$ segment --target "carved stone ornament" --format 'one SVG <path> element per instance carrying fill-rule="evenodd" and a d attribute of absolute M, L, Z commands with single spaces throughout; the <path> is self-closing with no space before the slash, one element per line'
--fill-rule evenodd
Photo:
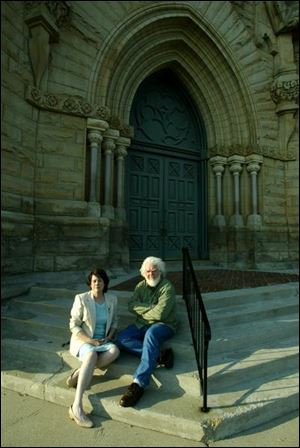
<path fill-rule="evenodd" d="M 60 27 L 70 22 L 70 8 L 67 3 L 68 2 L 62 1 L 25 1 L 25 7 L 26 15 L 29 16 L 36 15 L 40 10 L 40 9 L 45 7 L 58 27 Z"/>
<path fill-rule="evenodd" d="M 108 120 L 110 116 L 110 110 L 105 106 L 89 103 L 84 99 L 77 96 L 46 94 L 34 87 L 30 86 L 29 85 L 26 96 L 26 100 L 31 104 L 39 108 L 55 112 L 85 117 L 92 117 L 99 118 L 103 120 Z"/>
<path fill-rule="evenodd" d="M 262 156 L 274 159 L 283 161 L 287 161 L 296 160 L 296 156 L 295 151 L 291 150 L 281 150 L 277 147 L 256 144 L 254 145 L 245 146 L 237 145 L 218 147 L 213 147 L 208 149 L 209 158 L 216 157 L 214 156 L 228 157 L 234 154 L 245 157 L 250 155 L 254 152 Z"/>
<path fill-rule="evenodd" d="M 111 128 L 116 129 L 120 131 L 120 136 L 125 137 L 132 139 L 134 136 L 134 129 L 132 126 L 124 124 L 123 120 L 119 117 L 115 115 L 112 115 L 109 120 L 109 123 Z"/>
<path fill-rule="evenodd" d="M 296 28 L 299 23 L 299 6 L 298 1 L 264 1 L 265 6 L 273 29 L 274 34 L 278 35 L 278 34 L 291 31 Z"/>
<path fill-rule="evenodd" d="M 277 104 L 281 101 L 297 101 L 299 96 L 299 79 L 292 79 L 290 80 L 274 81 L 271 87 L 271 96 L 273 101 Z"/>
<path fill-rule="evenodd" d="M 120 130 L 120 136 L 132 139 L 134 136 L 134 128 L 131 126 L 124 125 Z"/>

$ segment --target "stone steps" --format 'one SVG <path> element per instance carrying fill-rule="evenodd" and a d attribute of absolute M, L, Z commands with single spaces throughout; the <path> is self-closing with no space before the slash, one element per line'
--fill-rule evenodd
<path fill-rule="evenodd" d="M 212 333 L 208 356 L 208 413 L 201 412 L 202 401 L 199 379 L 185 307 L 182 297 L 178 296 L 178 315 L 181 323 L 179 331 L 166 345 L 173 348 L 175 355 L 174 369 L 157 368 L 152 375 L 151 383 L 135 408 L 122 408 L 117 403 L 130 382 L 139 359 L 125 352 L 105 371 L 96 370 L 90 389 L 85 393 L 84 406 L 87 411 L 100 416 L 206 443 L 227 437 L 292 411 L 298 407 L 298 284 L 286 284 L 273 287 L 262 287 L 245 290 L 203 294 Z M 66 388 L 66 379 L 72 370 L 80 365 L 63 344 L 69 340 L 69 314 L 76 291 L 62 288 L 44 288 L 34 286 L 28 293 L 11 300 L 2 307 L 2 386 L 65 406 L 72 404 L 75 389 Z M 127 302 L 131 292 L 115 291 L 119 300 L 120 328 L 124 327 L 133 320 L 127 310 Z"/>

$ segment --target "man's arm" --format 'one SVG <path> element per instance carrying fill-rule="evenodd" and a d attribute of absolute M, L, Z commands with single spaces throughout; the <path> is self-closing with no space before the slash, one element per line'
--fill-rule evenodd
<path fill-rule="evenodd" d="M 144 319 L 150 322 L 156 321 L 159 322 L 164 322 L 167 318 L 172 310 L 174 309 L 176 298 L 175 291 L 171 283 L 165 285 L 160 288 L 158 302 L 149 309 L 143 313 L 143 319 Z"/>
<path fill-rule="evenodd" d="M 136 287 L 132 298 L 128 303 L 128 310 L 134 314 L 137 315 L 142 315 L 146 312 L 150 310 L 151 307 L 150 307 L 149 303 L 145 301 L 146 293 L 146 287 L 143 282 L 140 282 Z"/>

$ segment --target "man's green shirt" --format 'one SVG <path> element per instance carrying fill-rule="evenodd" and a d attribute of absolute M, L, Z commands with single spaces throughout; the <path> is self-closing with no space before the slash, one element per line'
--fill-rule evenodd
<path fill-rule="evenodd" d="M 176 317 L 176 293 L 174 287 L 170 281 L 166 279 L 161 279 L 159 283 L 155 287 L 151 287 L 143 280 L 137 284 L 132 299 L 129 301 L 128 306 L 129 311 L 136 315 L 136 325 L 138 326 L 149 325 L 160 322 L 170 326 L 175 331 L 177 330 L 178 324 Z"/>

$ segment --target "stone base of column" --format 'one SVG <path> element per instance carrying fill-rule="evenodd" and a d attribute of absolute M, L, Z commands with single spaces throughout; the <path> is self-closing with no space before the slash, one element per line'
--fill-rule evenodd
<path fill-rule="evenodd" d="M 232 228 L 240 228 L 244 227 L 244 223 L 243 218 L 242 216 L 238 214 L 235 214 L 230 217 L 229 226 Z"/>
<path fill-rule="evenodd" d="M 251 230 L 255 230 L 258 231 L 262 229 L 262 219 L 261 215 L 257 214 L 252 214 L 248 216 L 247 221 L 247 228 Z"/>
<path fill-rule="evenodd" d="M 103 205 L 102 210 L 102 215 L 107 218 L 111 219 L 115 219 L 115 211 L 113 207 L 114 206 L 108 205 Z"/>
<path fill-rule="evenodd" d="M 100 219 L 101 213 L 101 208 L 99 203 L 97 202 L 88 202 L 88 216 L 95 217 L 99 217 Z"/>
<path fill-rule="evenodd" d="M 216 227 L 221 228 L 225 228 L 226 226 L 226 221 L 224 215 L 215 215 L 213 219 L 213 225 Z"/>

